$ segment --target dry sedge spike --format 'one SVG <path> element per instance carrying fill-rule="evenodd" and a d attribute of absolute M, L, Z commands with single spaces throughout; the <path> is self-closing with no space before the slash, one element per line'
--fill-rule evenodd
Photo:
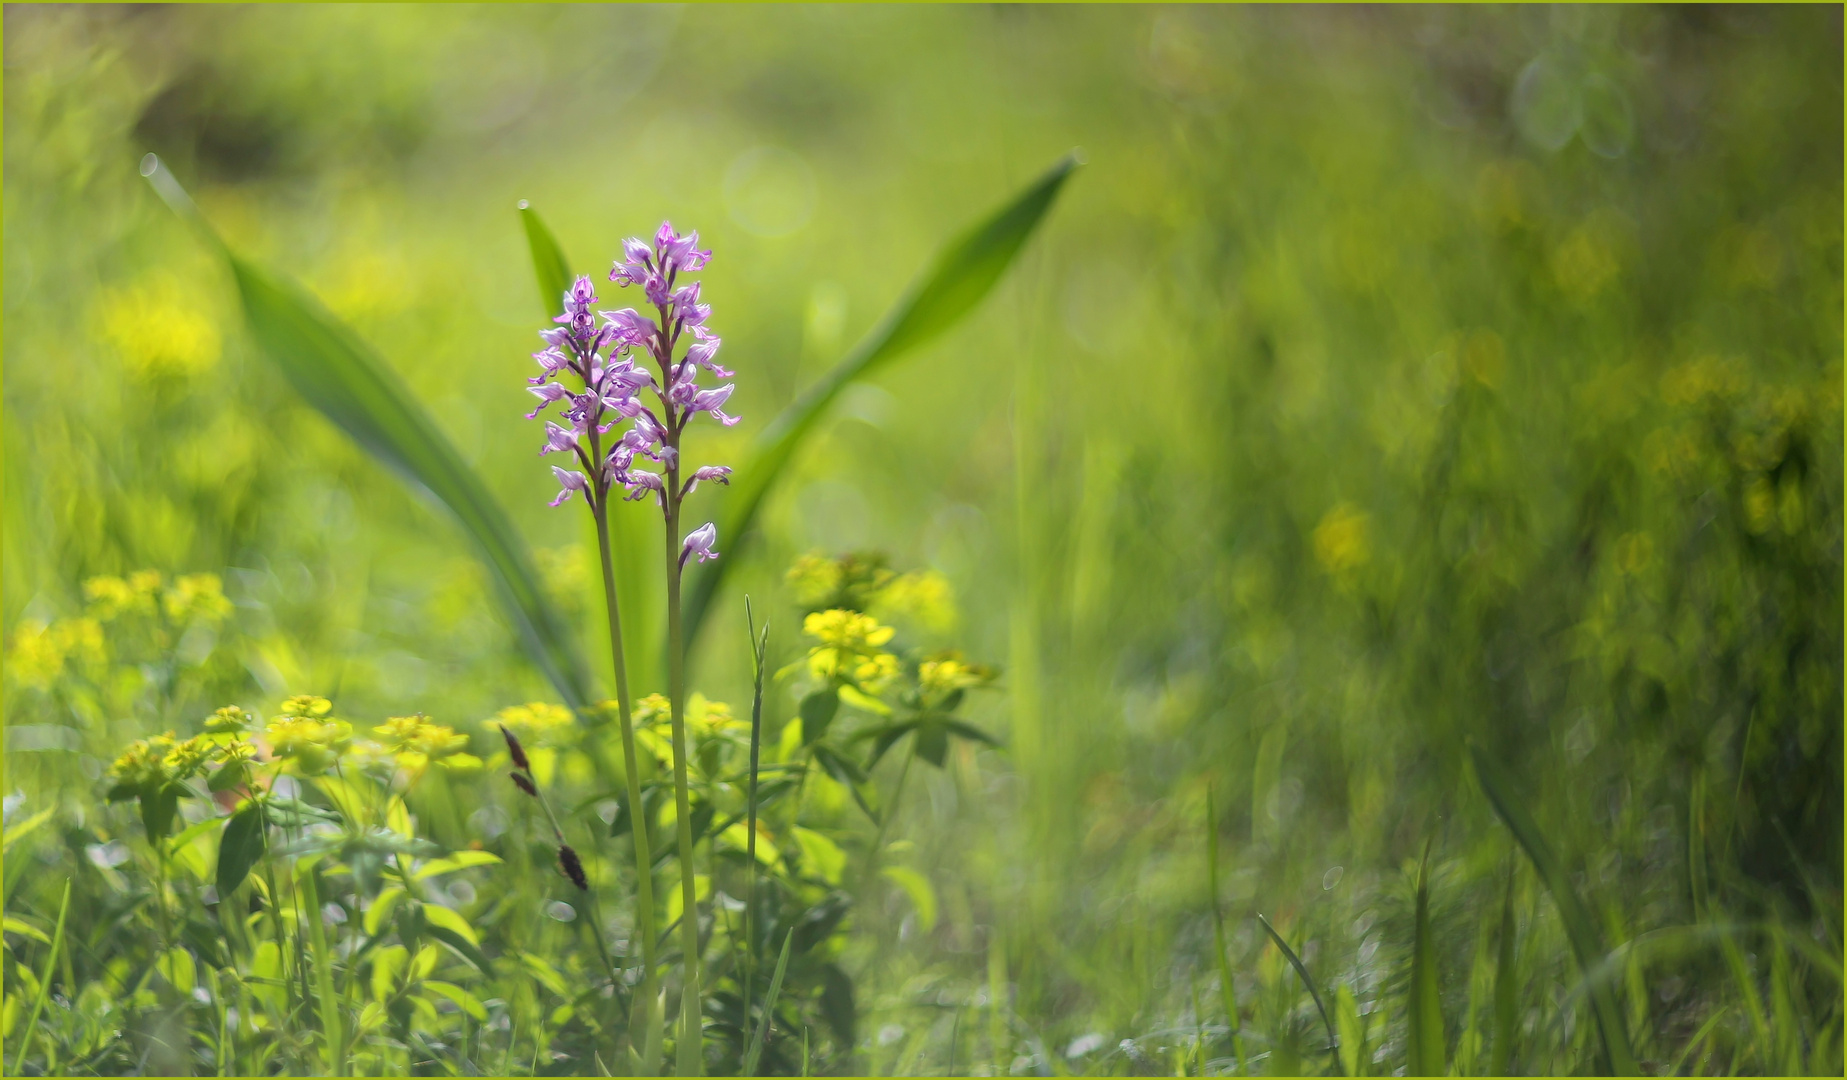
<path fill-rule="evenodd" d="M 584 869 L 577 853 L 567 843 L 559 847 L 559 860 L 562 870 L 581 891 L 588 891 L 588 883 Z"/>
<path fill-rule="evenodd" d="M 514 783 L 527 795 L 537 798 L 538 793 L 532 781 L 522 773 L 515 772 L 510 775 Z"/>
<path fill-rule="evenodd" d="M 498 725 L 507 744 L 511 758 L 516 767 L 527 772 L 532 770 L 528 759 L 518 738 L 507 729 L 505 725 Z"/>

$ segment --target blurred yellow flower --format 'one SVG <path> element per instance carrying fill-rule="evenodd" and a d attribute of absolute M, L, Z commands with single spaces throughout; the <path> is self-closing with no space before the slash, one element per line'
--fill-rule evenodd
<path fill-rule="evenodd" d="M 113 786 L 125 788 L 142 788 L 165 779 L 164 762 L 177 744 L 174 733 L 170 732 L 131 743 L 111 765 L 107 777 Z"/>
<path fill-rule="evenodd" d="M 843 608 L 809 614 L 804 621 L 804 633 L 821 641 L 810 649 L 808 660 L 811 673 L 819 679 L 850 681 L 869 693 L 877 693 L 899 672 L 896 657 L 880 648 L 892 639 L 894 631 L 870 616 Z"/>
<path fill-rule="evenodd" d="M 886 617 L 907 617 L 931 632 L 946 633 L 954 628 L 957 616 L 952 590 L 946 578 L 936 571 L 916 571 L 896 576 L 873 596 L 872 609 Z"/>
<path fill-rule="evenodd" d="M 215 573 L 181 575 L 164 595 L 163 604 L 168 617 L 176 621 L 197 619 L 216 622 L 229 616 L 232 611 L 232 604 L 223 596 L 221 579 Z"/>
<path fill-rule="evenodd" d="M 968 664 L 957 655 L 950 654 L 922 662 L 919 667 L 919 687 L 926 700 L 934 702 L 956 691 L 982 685 L 993 678 L 993 671 L 985 666 Z"/>
<path fill-rule="evenodd" d="M 687 720 L 699 737 L 706 738 L 717 736 L 729 731 L 750 729 L 748 722 L 735 718 L 729 705 L 723 702 L 709 701 L 700 693 L 694 692 L 688 701 Z"/>
<path fill-rule="evenodd" d="M 398 764 L 414 775 L 419 774 L 433 761 L 455 771 L 471 771 L 481 766 L 480 758 L 463 752 L 470 742 L 468 736 L 456 732 L 450 727 L 433 723 L 422 713 L 410 716 L 389 718 L 385 724 L 372 729 Z"/>
<path fill-rule="evenodd" d="M 568 741 L 576 732 L 575 718 L 569 709 L 561 705 L 539 702 L 506 707 L 496 714 L 496 722 L 514 730 L 516 734 L 539 738 L 548 741 Z"/>
<path fill-rule="evenodd" d="M 1313 546 L 1317 560 L 1328 573 L 1341 574 L 1365 564 L 1370 558 L 1368 515 L 1346 503 L 1341 503 L 1332 508 L 1315 528 L 1313 535 Z"/>
<path fill-rule="evenodd" d="M 84 583 L 83 590 L 93 615 L 105 622 L 125 613 L 152 614 L 155 610 L 161 578 L 156 571 L 138 571 L 125 578 L 105 575 L 92 578 Z"/>
<path fill-rule="evenodd" d="M 843 579 L 842 568 L 837 561 L 818 554 L 807 554 L 798 558 L 788 571 L 785 579 L 794 591 L 798 605 L 805 607 L 823 603 L 838 593 Z"/>
<path fill-rule="evenodd" d="M 278 710 L 283 717 L 318 718 L 326 717 L 331 711 L 331 703 L 327 698 L 311 695 L 297 695 L 284 700 Z"/>
<path fill-rule="evenodd" d="M 24 620 L 16 628 L 7 657 L 6 673 L 17 684 L 41 689 L 48 688 L 65 669 L 67 662 L 73 659 L 94 663 L 101 662 L 105 657 L 104 640 L 100 624 L 92 618 L 59 619 L 50 625 L 38 620 Z"/>
<path fill-rule="evenodd" d="M 339 720 L 322 720 L 300 715 L 286 715 L 267 724 L 265 734 L 275 758 L 288 763 L 302 775 L 318 775 L 334 765 L 351 744 L 352 733 L 350 724 Z M 307 699 L 311 701 L 322 701 L 326 699 Z"/>
<path fill-rule="evenodd" d="M 632 716 L 633 722 L 639 727 L 647 727 L 670 720 L 670 701 L 663 695 L 654 692 L 634 702 Z"/>
<path fill-rule="evenodd" d="M 205 722 L 204 726 L 207 733 L 239 733 L 247 730 L 253 719 L 248 712 L 237 706 L 233 705 L 219 708 Z"/>
<path fill-rule="evenodd" d="M 100 336 L 120 354 L 128 371 L 144 378 L 183 377 L 200 374 L 215 365 L 221 356 L 221 338 L 213 319 L 176 279 L 163 275 L 129 288 L 112 291 L 100 300 Z"/>

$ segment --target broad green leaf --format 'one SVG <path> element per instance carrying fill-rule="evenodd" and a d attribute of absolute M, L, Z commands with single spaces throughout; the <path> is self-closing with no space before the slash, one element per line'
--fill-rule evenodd
<path fill-rule="evenodd" d="M 176 855 L 184 851 L 202 837 L 224 823 L 224 819 L 213 816 L 188 826 L 175 835 L 170 844 L 170 851 Z"/>
<path fill-rule="evenodd" d="M 1323 1021 L 1329 1040 L 1328 1050 L 1333 1053 L 1337 1069 L 1341 1064 L 1338 1049 L 1338 1038 L 1331 1019 L 1305 966 L 1296 953 L 1260 912 L 1256 917 L 1273 941 L 1281 950 L 1310 994 Z"/>
<path fill-rule="evenodd" d="M 266 825 L 263 806 L 248 803 L 230 818 L 221 839 L 216 874 L 216 889 L 221 902 L 229 899 L 245 880 L 252 868 L 262 856 L 266 845 Z"/>
<path fill-rule="evenodd" d="M 562 298 L 569 289 L 573 278 L 570 266 L 560 246 L 537 212 L 524 199 L 518 205 L 531 254 L 537 285 L 541 295 L 541 306 L 547 319 L 563 311 Z"/>
<path fill-rule="evenodd" d="M 485 1006 L 472 994 L 460 986 L 447 982 L 425 979 L 422 984 L 423 988 L 446 997 L 460 1007 L 467 1015 L 480 1022 L 485 1022 L 487 1018 Z"/>
<path fill-rule="evenodd" d="M 801 736 L 804 746 L 823 737 L 838 711 L 840 698 L 837 690 L 831 686 L 810 693 L 801 700 L 798 711 L 802 721 Z"/>
<path fill-rule="evenodd" d="M 799 826 L 793 826 L 792 831 L 803 856 L 804 863 L 814 872 L 831 884 L 838 884 L 845 867 L 846 857 L 842 849 L 829 838 L 822 834 Z"/>
<path fill-rule="evenodd" d="M 1443 1076 L 1446 1072 L 1446 1046 L 1436 970 L 1435 944 L 1431 931 L 1429 913 L 1428 860 L 1429 850 L 1427 844 L 1417 879 L 1408 1009 L 1408 1076 Z"/>
<path fill-rule="evenodd" d="M 394 371 L 355 334 L 294 282 L 266 271 L 237 255 L 217 236 L 170 173 L 150 155 L 142 171 L 174 211 L 201 229 L 229 263 L 253 340 L 307 400 L 389 468 L 445 505 L 454 515 L 492 573 L 504 605 L 530 657 L 573 709 L 581 710 L 590 699 L 585 669 L 569 638 L 566 624 L 546 599 L 526 545 L 490 493 Z"/>
<path fill-rule="evenodd" d="M 161 976 L 176 990 L 183 995 L 190 995 L 196 984 L 196 965 L 193 957 L 186 949 L 176 946 L 160 956 L 156 963 L 156 967 Z"/>
<path fill-rule="evenodd" d="M 158 848 L 169 833 L 177 811 L 178 800 L 186 791 L 181 785 L 168 784 L 151 791 L 144 791 L 140 798 L 139 805 L 148 843 Z"/>
<path fill-rule="evenodd" d="M 51 944 L 51 938 L 43 931 L 14 916 L 4 916 L 4 932 L 9 933 L 17 933 L 33 939 L 45 944 Z"/>
<path fill-rule="evenodd" d="M 1340 1045 L 1339 1054 L 1342 1071 L 1348 1076 L 1361 1076 L 1368 1061 L 1365 1055 L 1366 1044 L 1365 1028 L 1358 1010 L 1358 1004 L 1350 985 L 1342 982 L 1335 990 L 1336 1005 L 1335 1009 L 1336 1027 Z"/>
<path fill-rule="evenodd" d="M 313 777 L 312 782 L 326 795 L 336 811 L 349 822 L 360 822 L 370 819 L 372 815 L 369 809 L 371 802 L 358 783 L 327 774 Z"/>
<path fill-rule="evenodd" d="M 928 878 L 916 870 L 900 866 L 888 866 L 881 869 L 881 874 L 902 888 L 909 897 L 918 916 L 920 928 L 927 934 L 933 930 L 937 920 L 937 900 L 935 892 Z"/>
<path fill-rule="evenodd" d="M 431 923 L 423 926 L 422 932 L 449 946 L 483 973 L 487 974 L 490 970 L 489 962 L 476 943 L 471 941 L 450 927 Z"/>
<path fill-rule="evenodd" d="M 785 934 L 785 940 L 763 1005 L 761 1018 L 753 1033 L 746 1055 L 741 1075 L 754 1077 L 764 1042 L 773 1019 L 774 1009 L 785 975 L 790 954 L 793 933 L 793 928 Z"/>
<path fill-rule="evenodd" d="M 1065 157 L 1008 203 L 949 244 L 913 286 L 832 371 L 810 387 L 770 423 L 756 441 L 753 457 L 737 473 L 720 522 L 720 534 L 731 546 L 726 557 L 696 575 L 685 607 L 685 641 L 694 642 L 712 601 L 751 532 L 762 503 L 829 406 L 846 387 L 947 331 L 988 295 L 1042 221 L 1080 159 L 1074 155 Z"/>
<path fill-rule="evenodd" d="M 446 857 L 430 861 L 415 871 L 412 876 L 416 881 L 473 867 L 497 864 L 502 861 L 499 856 L 487 851 L 465 850 Z"/>
<path fill-rule="evenodd" d="M 426 904 L 422 910 L 428 926 L 449 929 L 468 941 L 472 945 L 479 945 L 479 939 L 475 928 L 463 917 L 452 909 L 433 904 Z"/>
<path fill-rule="evenodd" d="M 375 936 L 379 934 L 385 923 L 391 916 L 394 908 L 406 895 L 405 889 L 397 886 L 389 886 L 380 891 L 366 911 L 363 918 L 363 926 L 367 936 Z"/>
<path fill-rule="evenodd" d="M 1556 906 L 1579 967 L 1586 974 L 1596 969 L 1605 956 L 1595 926 L 1563 867 L 1523 804 L 1514 798 L 1514 786 L 1496 761 L 1472 741 L 1469 747 L 1482 788 L 1495 809 L 1532 861 Z M 1593 1013 L 1613 1075 L 1640 1075 L 1640 1067 L 1634 1055 L 1620 1009 L 1609 986 L 1599 983 L 1590 989 Z"/>

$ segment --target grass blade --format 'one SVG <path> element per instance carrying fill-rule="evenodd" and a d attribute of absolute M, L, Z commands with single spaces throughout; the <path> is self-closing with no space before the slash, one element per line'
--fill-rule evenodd
<path fill-rule="evenodd" d="M 1427 842 L 1417 879 L 1411 977 L 1409 990 L 1408 1075 L 1423 1076 L 1443 1076 L 1446 1072 L 1446 1047 L 1435 961 L 1435 944 L 1431 932 L 1429 914 L 1428 862 L 1429 846 Z"/>
<path fill-rule="evenodd" d="M 1502 914 L 1493 997 L 1493 1042 L 1491 1076 L 1511 1076 L 1513 1060 L 1513 1042 L 1517 1020 L 1516 924 L 1514 906 L 1514 873 L 1510 870 Z"/>
<path fill-rule="evenodd" d="M 1524 806 L 1513 798 L 1513 785 L 1498 763 L 1471 741 L 1470 750 L 1481 785 L 1498 815 L 1514 834 L 1532 862 L 1555 903 L 1581 971 L 1589 973 L 1597 969 L 1605 954 L 1585 905 L 1572 886 L 1565 871 Z M 1629 1076 L 1640 1075 L 1640 1069 L 1632 1049 L 1619 1007 L 1609 986 L 1599 983 L 1591 988 L 1591 1003 L 1611 1074 Z"/>
<path fill-rule="evenodd" d="M 524 200 L 520 200 L 518 207 L 532 257 L 536 283 L 541 295 L 541 304 L 545 317 L 549 319 L 563 310 L 561 299 L 570 287 L 573 277 L 570 265 L 557 241 L 537 212 Z"/>
<path fill-rule="evenodd" d="M 232 252 L 210 228 L 163 165 L 144 161 L 143 174 L 176 212 L 201 229 L 230 265 L 252 336 L 302 396 L 388 467 L 447 506 L 472 540 L 498 585 L 498 592 L 528 654 L 574 710 L 589 702 L 587 674 L 566 632 L 566 624 L 546 599 L 528 550 L 504 512 L 395 373 L 362 340 L 292 281 L 270 274 Z"/>
<path fill-rule="evenodd" d="M 1259 913 L 1255 916 L 1289 961 L 1309 992 L 1323 1021 L 1329 1040 L 1328 1048 L 1338 1069 L 1343 1067 L 1339 1053 L 1339 1041 L 1333 1024 L 1312 979 L 1298 956 L 1263 915 Z"/>
<path fill-rule="evenodd" d="M 742 1076 L 755 1076 L 763 1046 L 773 1019 L 773 1011 L 785 974 L 790 953 L 793 933 L 793 928 L 785 934 L 785 940 L 764 1001 L 761 1019 L 752 1035 L 743 1065 Z"/>
<path fill-rule="evenodd" d="M 993 288 L 1048 212 L 1066 179 L 1081 162 L 1075 154 L 1065 157 L 1008 203 L 948 246 L 913 287 L 832 371 L 806 390 L 762 431 L 751 459 L 734 480 L 719 530 L 735 549 L 745 540 L 765 497 L 830 404 L 846 386 L 947 331 L 977 305 Z M 695 641 L 711 602 L 736 558 L 735 554 L 698 574 L 685 609 L 686 641 Z"/>
<path fill-rule="evenodd" d="M 38 990 L 31 1013 L 20 1035 L 20 1044 L 10 1073 L 15 1076 L 20 1075 L 22 1065 L 31 1042 L 34 1029 L 48 998 L 50 981 L 59 957 L 71 890 L 71 881 L 67 877 L 45 967 L 40 977 Z"/>
<path fill-rule="evenodd" d="M 1213 915 L 1215 953 L 1221 984 L 1221 995 L 1234 1051 L 1240 1073 L 1248 1073 L 1248 1069 L 1235 995 L 1232 970 L 1229 959 L 1222 915 L 1219 904 L 1218 835 L 1215 804 L 1209 784 L 1206 795 L 1207 805 L 1207 847 L 1209 886 Z"/>
<path fill-rule="evenodd" d="M 748 777 L 746 860 L 749 870 L 745 913 L 745 970 L 744 999 L 747 1013 L 754 986 L 757 945 L 755 930 L 756 887 L 760 868 L 756 858 L 757 823 L 764 665 L 769 628 L 767 622 L 760 635 L 756 630 L 749 597 L 745 601 L 748 629 L 751 635 L 753 664 L 753 687 Z"/>

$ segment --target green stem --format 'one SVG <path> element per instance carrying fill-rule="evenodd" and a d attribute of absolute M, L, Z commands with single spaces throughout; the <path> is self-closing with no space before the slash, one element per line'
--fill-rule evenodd
<path fill-rule="evenodd" d="M 678 485 L 679 475 L 677 466 L 668 469 L 666 479 L 666 561 L 668 596 L 668 637 L 670 700 L 677 827 L 682 899 L 683 992 L 677 1073 L 683 1076 L 702 1074 L 702 1014 L 700 994 L 700 954 L 687 764 L 687 745 L 684 716 L 685 647 L 681 618 L 681 576 Z"/>
<path fill-rule="evenodd" d="M 597 553 L 602 559 L 602 602 L 610 620 L 610 665 L 615 673 L 615 710 L 622 726 L 622 769 L 628 790 L 628 832 L 635 843 L 635 915 L 641 931 L 641 986 L 637 986 L 630 1012 L 630 1045 L 634 1045 L 636 1017 L 653 1017 L 656 1006 L 654 983 L 660 935 L 654 924 L 654 853 L 648 844 L 648 822 L 641 806 L 641 762 L 635 753 L 634 699 L 628 689 L 628 660 L 622 651 L 622 610 L 615 594 L 615 562 L 610 557 L 610 487 L 605 486 L 591 503 L 591 517 L 597 521 Z M 602 442 L 595 425 L 590 425 L 591 462 L 602 462 Z M 655 1064 L 644 1059 L 640 1066 L 651 1074 Z M 655 1038 L 644 1040 L 659 1045 Z"/>
<path fill-rule="evenodd" d="M 658 934 L 652 884 L 652 854 L 643 804 L 639 763 L 632 717 L 632 701 L 627 672 L 608 525 L 607 490 L 598 495 L 592 508 L 597 531 L 611 648 L 611 660 L 616 686 L 629 812 L 637 876 L 636 901 L 644 971 L 631 1006 L 630 1039 L 633 1046 L 636 1028 L 650 1025 L 658 1005 L 654 988 L 657 971 Z M 595 428 L 591 432 L 593 455 L 601 453 Z M 651 1073 L 656 1063 L 641 1059 L 640 1068 Z M 644 1041 L 658 1046 L 658 1037 L 644 1031 Z M 645 1020 L 637 1025 L 637 1015 Z"/>
<path fill-rule="evenodd" d="M 745 604 L 753 656 L 753 691 L 749 756 L 747 843 L 746 860 L 748 870 L 746 906 L 744 914 L 745 944 L 744 1016 L 748 1019 L 751 1003 L 756 965 L 755 911 L 758 870 L 756 855 L 759 769 L 760 765 L 763 671 L 768 631 L 767 623 L 760 638 L 756 630 L 749 599 L 746 595 Z"/>

